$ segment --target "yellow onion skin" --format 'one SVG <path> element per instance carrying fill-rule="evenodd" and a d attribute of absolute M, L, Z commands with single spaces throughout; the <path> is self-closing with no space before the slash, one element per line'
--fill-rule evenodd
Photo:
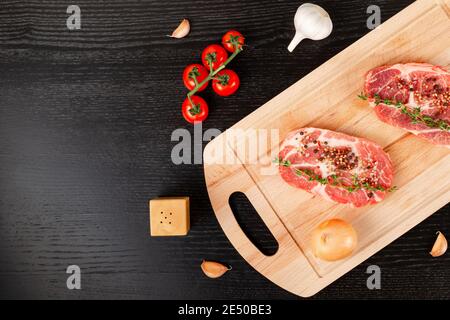
<path fill-rule="evenodd" d="M 336 261 L 348 257 L 356 248 L 358 241 L 357 233 L 356 232 L 352 225 L 340 219 L 331 219 L 323 222 L 317 227 L 314 230 L 311 235 L 311 247 L 314 254 L 317 258 L 327 261 Z"/>

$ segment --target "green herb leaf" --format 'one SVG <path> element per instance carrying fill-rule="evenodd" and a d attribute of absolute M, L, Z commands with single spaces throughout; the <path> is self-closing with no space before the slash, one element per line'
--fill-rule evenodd
<path fill-rule="evenodd" d="M 375 94 L 374 96 L 375 100 L 375 104 L 378 105 L 381 103 L 381 96 L 380 98 L 379 94 Z"/>
<path fill-rule="evenodd" d="M 273 162 L 274 163 L 278 164 L 278 165 L 286 167 L 290 167 L 291 166 L 291 162 L 288 160 L 284 160 L 280 158 L 275 158 Z"/>
<path fill-rule="evenodd" d="M 376 105 L 383 103 L 387 105 L 394 106 L 399 109 L 401 113 L 408 116 L 411 120 L 411 124 L 417 124 L 421 123 L 425 125 L 430 128 L 436 128 L 445 131 L 450 131 L 450 124 L 442 119 L 435 119 L 430 116 L 422 114 L 422 111 L 420 107 L 411 108 L 411 109 L 401 102 L 397 101 L 393 101 L 389 99 L 382 99 L 378 94 L 374 94 L 374 101 Z M 362 94 L 357 96 L 361 98 L 361 99 L 365 100 L 368 98 Z"/>
<path fill-rule="evenodd" d="M 360 98 L 362 100 L 366 100 L 369 98 L 365 95 L 363 95 L 365 94 L 361 92 L 358 96 L 358 98 Z"/>
<path fill-rule="evenodd" d="M 410 110 L 407 106 L 400 102 L 395 103 L 396 108 L 400 109 L 401 113 L 407 115 L 411 119 L 411 123 L 416 124 L 422 123 L 431 128 L 436 128 L 445 131 L 450 131 L 450 126 L 446 121 L 442 119 L 435 119 L 430 116 L 422 114 L 420 107 L 416 107 Z"/>
<path fill-rule="evenodd" d="M 307 169 L 296 169 L 295 172 L 298 176 L 304 176 L 310 181 L 316 181 L 324 185 L 328 184 L 336 187 L 340 187 L 346 190 L 351 193 L 359 190 L 364 189 L 368 191 L 373 191 L 392 192 L 398 188 L 394 186 L 394 187 L 387 189 L 381 186 L 371 186 L 368 182 L 361 183 L 359 177 L 355 174 L 353 177 L 353 184 L 349 186 L 343 184 L 337 179 L 337 175 L 333 174 L 326 178 L 323 178 L 316 174 L 312 171 Z M 328 178 L 332 179 L 331 184 Z"/>

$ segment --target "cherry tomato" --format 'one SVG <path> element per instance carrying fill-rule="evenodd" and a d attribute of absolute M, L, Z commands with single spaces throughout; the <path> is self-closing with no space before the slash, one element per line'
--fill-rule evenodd
<path fill-rule="evenodd" d="M 190 98 L 186 98 L 182 105 L 182 112 L 183 116 L 187 121 L 191 123 L 204 121 L 208 116 L 209 111 L 208 106 L 206 102 L 203 98 L 195 95 L 191 97 L 191 100 L 194 105 L 193 107 L 189 99 Z"/>
<path fill-rule="evenodd" d="M 245 40 L 244 36 L 239 32 L 235 30 L 230 30 L 223 36 L 222 40 L 222 44 L 228 52 L 235 52 L 236 48 L 237 45 L 240 50 L 244 44 Z"/>
<path fill-rule="evenodd" d="M 218 72 L 213 81 L 212 85 L 213 89 L 218 95 L 223 96 L 229 96 L 235 93 L 238 89 L 240 85 L 240 80 L 237 74 L 233 70 L 225 69 Z"/>
<path fill-rule="evenodd" d="M 212 44 L 214 45 L 209 45 L 202 53 L 202 61 L 204 66 L 209 70 L 210 68 L 210 62 L 211 64 L 213 69 L 215 70 L 221 66 L 228 58 L 228 54 L 226 50 L 221 46 L 216 44 Z"/>
<path fill-rule="evenodd" d="M 197 64 L 192 64 L 187 66 L 184 70 L 183 75 L 183 81 L 185 86 L 188 90 L 192 90 L 195 88 L 196 84 L 194 77 L 196 78 L 197 83 L 201 83 L 204 79 L 208 77 L 209 73 L 203 65 Z M 205 83 L 198 91 L 202 91 L 206 89 L 209 83 Z"/>

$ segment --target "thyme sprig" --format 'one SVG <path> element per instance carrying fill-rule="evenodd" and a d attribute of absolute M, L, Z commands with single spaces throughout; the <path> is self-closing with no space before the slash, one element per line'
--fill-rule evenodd
<path fill-rule="evenodd" d="M 373 191 L 392 192 L 398 189 L 396 186 L 385 188 L 381 186 L 372 186 L 366 182 L 361 182 L 357 174 L 354 175 L 352 181 L 352 185 L 349 186 L 344 184 L 341 179 L 339 179 L 337 175 L 333 174 L 323 179 L 320 175 L 314 173 L 312 170 L 304 169 L 295 169 L 295 173 L 299 176 L 304 176 L 310 181 L 316 181 L 323 185 L 329 185 L 342 188 L 346 190 L 351 193 L 363 189 L 369 191 Z M 273 162 L 281 166 L 288 167 L 292 166 L 290 160 L 284 160 L 280 158 L 276 158 Z"/>
<path fill-rule="evenodd" d="M 406 115 L 410 118 L 412 123 L 415 124 L 421 123 L 425 125 L 430 128 L 436 128 L 445 131 L 450 131 L 450 124 L 442 119 L 435 119 L 429 116 L 423 114 L 420 107 L 413 108 L 409 108 L 404 104 L 400 102 L 387 99 L 382 99 L 378 94 L 374 94 L 374 101 L 377 106 L 381 103 L 391 106 L 393 106 L 400 110 L 402 114 Z M 357 97 L 363 100 L 367 100 L 369 96 L 367 96 L 362 93 Z"/>
<path fill-rule="evenodd" d="M 274 159 L 273 163 L 278 164 L 280 166 L 290 167 L 291 166 L 291 162 L 288 160 L 284 160 L 278 157 Z"/>

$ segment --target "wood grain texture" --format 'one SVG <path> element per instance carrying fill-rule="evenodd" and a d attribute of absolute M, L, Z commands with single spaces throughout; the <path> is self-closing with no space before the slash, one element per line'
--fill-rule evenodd
<path fill-rule="evenodd" d="M 0 298 L 63 298 L 234 299 L 239 298 L 292 299 L 296 297 L 270 283 L 250 267 L 238 254 L 223 234 L 211 209 L 205 187 L 202 166 L 174 166 L 170 160 L 170 152 L 175 143 L 170 141 L 172 130 L 182 127 L 193 130 L 180 116 L 180 105 L 185 93 L 180 76 L 185 64 L 198 61 L 201 50 L 209 43 L 216 42 L 227 29 L 235 28 L 246 34 L 250 47 L 232 66 L 241 76 L 242 86 L 238 94 L 226 99 L 204 94 L 213 109 L 204 128 L 226 129 L 368 32 L 365 25 L 366 9 L 369 4 L 379 4 L 383 21 L 410 4 L 411 0 L 383 1 L 315 1 L 331 12 L 335 28 L 332 36 L 321 42 L 306 41 L 291 55 L 285 50 L 293 34 L 292 19 L 298 4 L 292 1 L 228 1 L 211 6 L 205 1 L 175 1 L 89 0 L 75 1 L 82 9 L 82 31 L 69 32 L 65 27 L 67 1 L 14 1 L 4 0 L 0 5 L 0 286 Z M 450 255 L 433 260 L 428 254 L 438 230 L 450 235 L 449 207 L 447 206 L 316 296 L 320 299 L 365 298 L 449 298 Z M 186 195 L 192 198 L 192 230 L 187 238 L 153 239 L 148 237 L 148 200 L 156 196 Z M 204 277 L 199 267 L 202 258 L 216 259 L 233 265 L 233 271 L 215 282 Z M 67 291 L 65 269 L 70 264 L 78 264 L 83 271 L 82 292 Z M 370 263 L 382 267 L 382 291 L 367 290 L 365 270 Z M 165 37 L 186 16 L 192 21 L 192 34 L 179 42 Z"/>

